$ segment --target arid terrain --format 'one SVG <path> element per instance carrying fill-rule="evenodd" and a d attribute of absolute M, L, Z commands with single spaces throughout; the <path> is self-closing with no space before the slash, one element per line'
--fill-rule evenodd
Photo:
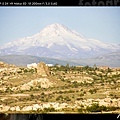
<path fill-rule="evenodd" d="M 87 66 L 70 66 L 67 63 L 65 66 L 56 64 L 57 65 L 47 65 L 43 62 L 36 64 L 32 64 L 28 66 L 24 67 L 20 67 L 2 62 L 0 62 L 0 113 L 47 113 L 51 112 L 51 113 L 55 112 L 60 113 L 96 113 L 94 112 L 101 113 L 120 113 L 120 68 L 113 68 L 98 66 L 94 65 L 93 67 Z"/>

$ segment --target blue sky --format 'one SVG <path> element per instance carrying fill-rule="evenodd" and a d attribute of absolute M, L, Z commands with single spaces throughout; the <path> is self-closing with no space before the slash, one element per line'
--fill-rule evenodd
<path fill-rule="evenodd" d="M 34 35 L 48 25 L 55 23 L 59 23 L 64 25 L 71 29 L 75 30 L 88 38 L 94 38 L 106 43 L 120 43 L 120 8 L 118 7 L 1 7 L 0 10 L 0 45 L 2 45 L 10 41 L 16 40 L 16 39 Z"/>

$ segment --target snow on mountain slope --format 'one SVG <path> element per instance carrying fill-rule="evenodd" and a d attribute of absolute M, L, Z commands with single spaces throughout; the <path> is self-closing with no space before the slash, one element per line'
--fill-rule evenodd
<path fill-rule="evenodd" d="M 36 34 L 30 37 L 27 37 L 10 42 L 0 47 L 0 54 L 21 54 L 38 56 L 43 57 L 63 58 L 73 58 L 86 57 L 93 56 L 101 54 L 115 51 L 120 48 L 118 47 L 120 46 L 108 44 L 103 43 L 98 40 L 93 39 L 89 39 L 80 34 L 75 31 L 71 30 L 63 25 L 56 23 L 55 24 L 49 25 L 43 29 L 43 30 Z"/>

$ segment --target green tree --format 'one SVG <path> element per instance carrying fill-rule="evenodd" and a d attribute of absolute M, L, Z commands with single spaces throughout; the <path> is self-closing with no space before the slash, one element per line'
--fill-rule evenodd
<path fill-rule="evenodd" d="M 69 68 L 69 63 L 67 63 L 66 66 L 66 68 Z"/>

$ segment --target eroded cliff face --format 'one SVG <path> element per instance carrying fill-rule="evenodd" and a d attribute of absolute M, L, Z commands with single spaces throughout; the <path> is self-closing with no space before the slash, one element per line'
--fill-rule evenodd
<path fill-rule="evenodd" d="M 43 77 L 48 76 L 50 75 L 48 66 L 43 62 L 41 62 L 37 64 L 37 74 L 41 76 L 45 76 Z"/>

